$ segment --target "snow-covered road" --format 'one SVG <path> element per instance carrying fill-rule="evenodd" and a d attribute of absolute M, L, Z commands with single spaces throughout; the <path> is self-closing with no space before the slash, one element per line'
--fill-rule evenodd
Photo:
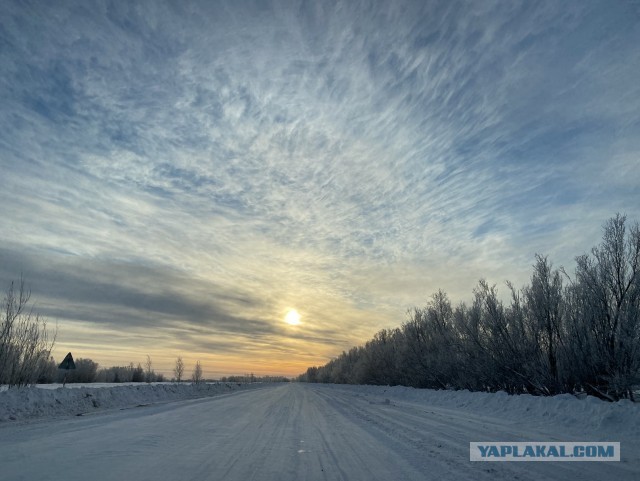
<path fill-rule="evenodd" d="M 513 479 L 526 480 L 557 479 L 595 479 L 640 480 L 640 450 L 636 435 L 626 435 L 619 439 L 600 439 L 609 437 L 578 426 L 568 430 L 532 417 L 518 422 L 481 415 L 461 408 L 443 408 L 395 396 L 381 389 L 369 390 L 350 387 L 311 385 L 292 383 L 201 399 L 148 406 L 78 417 L 0 425 L 0 477 L 3 481 L 24 480 L 155 480 L 185 481 L 190 480 L 382 480 Z M 469 441 L 622 441 L 622 462 L 469 462 Z"/>

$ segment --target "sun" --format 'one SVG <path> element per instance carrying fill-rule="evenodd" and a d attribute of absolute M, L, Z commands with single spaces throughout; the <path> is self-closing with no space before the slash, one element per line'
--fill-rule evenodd
<path fill-rule="evenodd" d="M 300 321 L 301 317 L 300 314 L 294 309 L 290 309 L 287 313 L 284 319 L 286 323 L 293 326 L 294 325 L 298 325 L 302 322 Z"/>

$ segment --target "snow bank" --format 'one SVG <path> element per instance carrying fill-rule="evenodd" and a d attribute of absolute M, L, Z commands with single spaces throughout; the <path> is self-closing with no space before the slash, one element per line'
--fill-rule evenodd
<path fill-rule="evenodd" d="M 398 403 L 407 402 L 443 408 L 454 409 L 496 418 L 504 421 L 549 424 L 570 430 L 578 426 L 598 433 L 616 435 L 623 433 L 636 436 L 640 429 L 640 403 L 634 403 L 629 400 L 624 400 L 614 403 L 602 401 L 590 396 L 581 399 L 569 394 L 565 394 L 548 397 L 527 395 L 509 395 L 504 392 L 492 393 L 419 389 L 404 387 L 331 385 L 333 389 L 350 390 L 354 396 L 366 396 L 380 403 Z"/>
<path fill-rule="evenodd" d="M 640 432 L 640 404 L 625 400 L 614 403 L 604 402 L 592 397 L 581 399 L 567 394 L 550 397 L 543 397 L 527 395 L 508 395 L 502 392 L 492 393 L 462 391 L 441 391 L 403 387 L 334 385 L 321 385 L 324 389 L 345 391 L 355 398 L 373 403 L 401 405 L 407 403 L 466 412 L 499 419 L 514 424 L 552 425 L 556 428 L 571 430 L 577 426 L 595 433 L 613 436 L 623 434 L 635 436 Z M 223 383 L 194 385 L 187 383 L 170 383 L 146 384 L 134 383 L 129 385 L 107 385 L 101 384 L 69 385 L 65 388 L 37 387 L 6 390 L 0 393 L 0 423 L 10 421 L 86 414 L 103 410 L 128 408 L 142 405 L 212 396 L 244 389 L 250 389 L 267 386 L 261 383 L 247 384 Z"/>
<path fill-rule="evenodd" d="M 172 383 L 142 384 L 138 383 L 126 385 L 70 385 L 74 388 L 49 388 L 31 387 L 5 390 L 0 393 L 0 422 L 37 418 L 76 415 L 81 415 L 102 410 L 126 408 L 155 403 L 191 399 L 223 394 L 243 389 L 257 388 L 264 385 L 259 383 L 249 384 L 225 383 L 211 383 L 195 385 L 188 383 Z"/>

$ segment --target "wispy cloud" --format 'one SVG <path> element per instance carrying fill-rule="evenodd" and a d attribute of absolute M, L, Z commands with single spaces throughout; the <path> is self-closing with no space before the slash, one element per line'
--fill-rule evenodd
<path fill-rule="evenodd" d="M 241 2 L 134 2 L 65 2 L 51 5 L 4 2 L 0 8 L 0 95 L 1 203 L 3 210 L 1 277 L 6 280 L 24 270 L 52 316 L 84 329 L 142 332 L 148 324 L 163 335 L 154 343 L 178 351 L 195 345 L 232 355 L 243 350 L 257 358 L 319 360 L 367 337 L 381 327 L 401 323 L 406 308 L 419 303 L 440 286 L 462 300 L 480 276 L 524 282 L 535 252 L 547 253 L 563 265 L 597 241 L 601 222 L 618 210 L 633 214 L 640 200 L 637 169 L 640 98 L 637 13 L 631 4 L 531 2 L 431 2 Z M 287 331 L 280 321 L 289 306 L 303 311 L 305 331 Z"/>

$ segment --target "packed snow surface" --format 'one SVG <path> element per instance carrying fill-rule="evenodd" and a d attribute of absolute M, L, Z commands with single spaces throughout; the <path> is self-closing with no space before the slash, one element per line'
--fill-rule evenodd
<path fill-rule="evenodd" d="M 399 387 L 343 386 L 292 383 L 246 387 L 235 385 L 207 385 L 209 393 L 198 399 L 183 400 L 190 386 L 161 385 L 100 388 L 9 390 L 0 394 L 0 479 L 4 480 L 123 480 L 427 480 L 469 479 L 488 480 L 595 479 L 640 480 L 640 405 L 629 402 L 607 403 L 588 398 L 580 400 L 569 395 L 550 398 L 479 393 L 420 390 Z M 617 441 L 621 443 L 621 462 L 469 462 L 469 443 L 473 441 Z"/>

